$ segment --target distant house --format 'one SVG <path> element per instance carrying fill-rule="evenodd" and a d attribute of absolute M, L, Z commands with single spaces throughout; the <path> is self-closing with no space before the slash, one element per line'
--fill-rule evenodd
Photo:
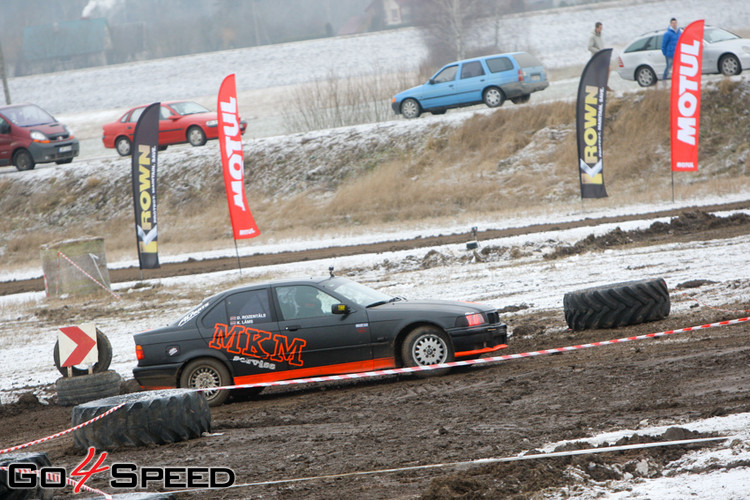
<path fill-rule="evenodd" d="M 108 63 L 108 54 L 112 46 L 110 34 L 106 19 L 100 18 L 60 22 L 46 25 L 29 26 L 24 28 L 23 35 L 22 55 L 19 61 L 17 75 L 45 72 L 49 72 L 93 66 L 104 65 Z"/>
<path fill-rule="evenodd" d="M 380 0 L 383 11 L 383 20 L 386 27 L 390 27 L 403 25 L 410 21 L 411 7 L 411 0 Z"/>

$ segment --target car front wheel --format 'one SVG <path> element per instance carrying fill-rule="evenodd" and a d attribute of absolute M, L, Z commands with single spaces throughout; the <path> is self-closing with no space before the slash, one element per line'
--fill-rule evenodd
<path fill-rule="evenodd" d="M 501 89 L 494 87 L 489 87 L 484 91 L 483 96 L 483 101 L 487 106 L 492 108 L 501 106 L 505 100 L 505 96 Z"/>
<path fill-rule="evenodd" d="M 401 112 L 404 117 L 408 119 L 418 118 L 421 113 L 421 109 L 419 103 L 414 99 L 409 98 L 403 101 L 401 105 Z"/>
<path fill-rule="evenodd" d="M 205 145 L 207 140 L 205 134 L 201 128 L 196 126 L 188 128 L 187 135 L 187 139 L 190 144 L 195 147 Z"/>
<path fill-rule="evenodd" d="M 228 370 L 224 364 L 217 360 L 212 358 L 200 358 L 190 362 L 183 371 L 180 380 L 180 387 L 194 389 L 206 389 L 200 392 L 206 397 L 210 407 L 222 405 L 229 395 L 229 390 L 225 389 L 219 390 L 210 390 L 213 388 L 231 385 L 232 381 Z"/>
<path fill-rule="evenodd" d="M 739 74 L 741 71 L 741 66 L 739 61 L 737 57 L 732 54 L 722 56 L 719 62 L 719 68 L 722 74 L 726 76 L 731 76 Z"/>
<path fill-rule="evenodd" d="M 408 367 L 425 366 L 455 361 L 454 352 L 451 342 L 446 333 L 436 327 L 428 326 L 423 326 L 415 329 L 407 335 L 402 346 L 402 350 L 401 354 L 404 365 Z M 417 371 L 415 374 L 422 377 L 433 375 L 441 375 L 446 373 L 451 369 L 447 368 L 427 371 Z"/>
<path fill-rule="evenodd" d="M 32 170 L 35 166 L 35 162 L 30 152 L 24 149 L 21 149 L 16 152 L 13 157 L 13 163 L 19 172 L 20 171 Z"/>
<path fill-rule="evenodd" d="M 656 82 L 656 76 L 653 70 L 650 67 L 644 66 L 636 69 L 636 80 L 641 87 L 648 87 L 654 85 Z"/>
<path fill-rule="evenodd" d="M 129 156 L 131 152 L 131 141 L 126 137 L 118 137 L 115 142 L 115 148 L 120 156 Z"/>

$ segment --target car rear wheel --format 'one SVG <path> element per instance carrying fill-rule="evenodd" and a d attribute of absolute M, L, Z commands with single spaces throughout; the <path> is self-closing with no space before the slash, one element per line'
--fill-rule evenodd
<path fill-rule="evenodd" d="M 228 370 L 224 364 L 217 360 L 212 358 L 201 358 L 191 361 L 185 368 L 180 378 L 180 387 L 194 389 L 209 389 L 233 384 Z M 206 398 L 210 406 L 218 406 L 224 403 L 229 394 L 229 390 L 223 389 L 221 390 L 203 390 L 201 392 Z"/>
<path fill-rule="evenodd" d="M 637 69 L 635 74 L 636 80 L 641 87 L 648 87 L 654 85 L 656 82 L 656 76 L 654 72 L 650 67 L 646 66 L 642 66 Z"/>
<path fill-rule="evenodd" d="M 13 165 L 20 171 L 32 170 L 35 166 L 35 162 L 30 152 L 24 149 L 19 149 L 13 156 Z"/>
<path fill-rule="evenodd" d="M 423 326 L 415 329 L 407 335 L 402 345 L 402 350 L 401 354 L 404 365 L 408 367 L 425 366 L 442 363 L 451 362 L 455 359 L 452 345 L 447 335 L 441 330 L 435 327 L 429 326 Z M 414 372 L 417 376 L 422 377 L 434 375 L 441 375 L 446 373 L 451 369 L 447 368 L 443 368 L 435 370 Z"/>
<path fill-rule="evenodd" d="M 505 100 L 505 96 L 501 89 L 494 87 L 489 87 L 484 91 L 483 96 L 483 101 L 487 106 L 492 108 L 501 106 Z"/>
<path fill-rule="evenodd" d="M 726 76 L 738 75 L 741 71 L 741 66 L 739 61 L 737 57 L 732 54 L 728 54 L 723 56 L 722 56 L 719 62 L 719 68 L 722 74 Z"/>
<path fill-rule="evenodd" d="M 404 117 L 408 119 L 418 118 L 421 113 L 421 109 L 419 103 L 414 99 L 409 98 L 403 101 L 401 105 L 401 112 Z"/>
<path fill-rule="evenodd" d="M 205 134 L 201 128 L 197 126 L 191 126 L 187 131 L 187 139 L 190 144 L 195 147 L 205 145 L 207 140 Z"/>
<path fill-rule="evenodd" d="M 118 137 L 115 142 L 115 147 L 117 151 L 120 156 L 129 156 L 131 153 L 131 141 L 126 137 Z"/>

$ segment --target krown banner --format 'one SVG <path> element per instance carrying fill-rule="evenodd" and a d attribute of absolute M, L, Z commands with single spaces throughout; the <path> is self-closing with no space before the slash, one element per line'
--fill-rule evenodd
<path fill-rule="evenodd" d="M 692 22 L 681 34 L 674 54 L 670 104 L 671 156 L 671 171 L 698 171 L 698 152 L 700 117 L 702 61 L 704 20 Z"/>
<path fill-rule="evenodd" d="M 260 232 L 254 220 L 247 201 L 244 184 L 244 166 L 241 131 L 236 94 L 235 74 L 231 74 L 224 79 L 219 91 L 217 108 L 222 166 L 231 221 L 235 240 L 258 236 Z"/>
<path fill-rule="evenodd" d="M 134 202 L 135 223 L 140 269 L 151 269 L 160 267 L 158 255 L 157 204 L 157 182 L 158 125 L 160 109 L 160 102 L 149 105 L 139 117 L 134 133 L 132 152 L 132 182 Z"/>
<path fill-rule="evenodd" d="M 603 49 L 592 56 L 584 69 L 579 84 L 576 111 L 576 122 L 578 153 L 579 176 L 582 198 L 598 198 L 607 197 L 603 176 L 603 126 L 609 71 L 609 67 L 612 49 Z"/>

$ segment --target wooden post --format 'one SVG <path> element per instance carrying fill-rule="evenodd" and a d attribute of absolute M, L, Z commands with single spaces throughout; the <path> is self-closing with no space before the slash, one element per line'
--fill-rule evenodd
<path fill-rule="evenodd" d="M 2 80 L 4 92 L 5 99 L 5 103 L 9 105 L 11 101 L 7 79 L 5 68 L 4 56 L 3 55 L 1 43 L 0 44 L 0 77 Z"/>

